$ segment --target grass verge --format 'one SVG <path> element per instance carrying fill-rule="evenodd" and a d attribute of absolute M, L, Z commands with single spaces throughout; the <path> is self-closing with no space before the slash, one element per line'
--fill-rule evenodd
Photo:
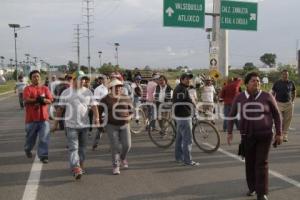
<path fill-rule="evenodd" d="M 15 86 L 15 82 L 14 80 L 10 80 L 8 81 L 4 84 L 0 85 L 0 94 L 14 90 Z"/>

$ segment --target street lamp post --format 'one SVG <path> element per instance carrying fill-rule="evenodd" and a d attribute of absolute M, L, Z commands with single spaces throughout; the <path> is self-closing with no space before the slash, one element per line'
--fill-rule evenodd
<path fill-rule="evenodd" d="M 17 52 L 17 46 L 16 41 L 17 37 L 16 28 L 20 28 L 20 25 L 18 24 L 9 24 L 9 27 L 12 28 L 13 28 L 14 32 L 14 39 L 15 55 L 15 62 L 16 74 L 16 78 L 18 75 L 18 67 Z"/>
<path fill-rule="evenodd" d="M 1 62 L 1 66 L 3 70 L 4 68 L 4 61 L 5 57 L 4 56 L 0 56 Z"/>
<path fill-rule="evenodd" d="M 118 60 L 118 47 L 121 45 L 118 43 L 114 43 L 116 54 L 116 61 L 117 67 L 119 65 Z"/>
<path fill-rule="evenodd" d="M 14 32 L 14 38 L 15 54 L 15 63 L 16 67 L 15 65 L 16 71 L 16 79 L 18 75 L 18 67 L 17 52 L 17 46 L 16 41 L 17 43 L 16 39 L 17 41 L 17 33 L 16 31 L 21 29 L 23 28 L 27 28 L 31 26 L 20 27 L 20 25 L 18 24 L 8 24 L 10 28 L 13 28 Z"/>
<path fill-rule="evenodd" d="M 98 51 L 100 64 L 100 69 L 102 65 L 102 51 Z"/>
<path fill-rule="evenodd" d="M 13 59 L 11 59 L 13 58 L 9 59 L 10 63 L 10 67 L 12 71 L 13 63 L 12 65 Z"/>

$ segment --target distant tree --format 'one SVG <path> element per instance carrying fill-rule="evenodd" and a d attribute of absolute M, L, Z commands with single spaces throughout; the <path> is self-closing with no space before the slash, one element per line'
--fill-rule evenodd
<path fill-rule="evenodd" d="M 172 68 L 168 68 L 167 71 L 170 72 L 176 72 L 177 70 Z"/>
<path fill-rule="evenodd" d="M 78 64 L 71 61 L 69 61 L 67 65 L 69 69 L 69 70 L 71 73 L 77 70 Z"/>
<path fill-rule="evenodd" d="M 147 70 L 151 70 L 150 66 L 146 65 L 144 69 Z"/>
<path fill-rule="evenodd" d="M 176 67 L 177 70 L 180 70 L 184 68 L 181 66 Z"/>
<path fill-rule="evenodd" d="M 244 67 L 255 67 L 255 66 L 252 62 L 249 62 L 245 63 Z"/>
<path fill-rule="evenodd" d="M 113 65 L 109 62 L 110 63 L 104 63 L 98 71 L 100 72 L 98 73 L 109 74 L 113 72 L 118 71 L 120 72 L 121 70 L 119 66 L 117 65 Z"/>
<path fill-rule="evenodd" d="M 14 80 L 17 80 L 17 72 L 18 71 L 14 70 L 13 75 L 12 75 Z"/>
<path fill-rule="evenodd" d="M 260 61 L 269 66 L 270 68 L 275 67 L 276 62 L 276 58 L 277 58 L 276 54 L 268 53 L 266 53 L 260 57 Z"/>
<path fill-rule="evenodd" d="M 60 65 L 59 67 L 58 65 L 58 70 L 62 72 L 66 72 L 68 68 L 68 66 L 66 65 Z"/>
<path fill-rule="evenodd" d="M 247 64 L 246 62 L 243 68 L 243 69 L 246 73 L 252 71 L 256 71 L 259 69 L 251 62 L 247 62 Z"/>
<path fill-rule="evenodd" d="M 87 66 L 83 66 L 83 64 L 80 68 L 80 70 L 84 72 L 86 74 L 90 73 L 89 72 L 89 70 Z"/>

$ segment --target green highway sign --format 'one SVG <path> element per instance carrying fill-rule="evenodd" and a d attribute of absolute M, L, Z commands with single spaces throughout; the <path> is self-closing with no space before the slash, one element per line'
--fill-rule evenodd
<path fill-rule="evenodd" d="M 205 0 L 164 0 L 163 13 L 163 22 L 164 26 L 179 27 L 187 27 L 200 28 L 204 28 L 205 6 Z"/>
<path fill-rule="evenodd" d="M 228 0 L 222 0 L 221 2 L 220 15 L 220 25 L 221 29 L 243 30 L 257 30 L 257 3 L 245 2 L 234 1 Z"/>

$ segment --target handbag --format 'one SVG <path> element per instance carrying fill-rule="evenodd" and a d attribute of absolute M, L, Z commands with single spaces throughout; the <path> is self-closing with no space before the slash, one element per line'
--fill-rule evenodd
<path fill-rule="evenodd" d="M 246 150 L 246 143 L 245 139 L 242 139 L 239 145 L 238 150 L 238 155 L 241 156 L 242 160 L 245 158 Z"/>

